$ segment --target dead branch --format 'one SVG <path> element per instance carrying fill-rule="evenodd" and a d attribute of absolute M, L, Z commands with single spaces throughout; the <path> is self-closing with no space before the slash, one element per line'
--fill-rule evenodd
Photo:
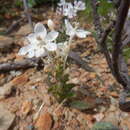
<path fill-rule="evenodd" d="M 77 64 L 82 68 L 89 72 L 95 72 L 93 68 L 87 65 L 87 63 L 83 60 L 81 58 L 76 52 L 70 51 L 68 57 L 69 58 L 75 61 L 76 63 Z"/>
<path fill-rule="evenodd" d="M 12 71 L 10 70 L 13 70 L 25 69 L 33 67 L 38 67 L 43 66 L 43 63 L 41 59 L 39 58 L 32 58 L 30 59 L 26 59 L 19 61 L 12 62 L 6 63 L 1 63 L 0 66 L 0 73 Z"/>
<path fill-rule="evenodd" d="M 5 63 L 1 63 L 0 66 L 0 73 L 7 72 L 13 70 L 17 70 L 30 68 L 35 67 L 43 67 L 44 65 L 43 61 L 39 58 L 33 58 L 29 59 L 25 59 L 20 61 Z M 68 56 L 69 59 L 74 60 L 76 64 L 80 66 L 82 68 L 89 72 L 95 72 L 95 71 L 92 67 L 88 66 L 88 64 L 83 60 L 81 58 L 76 52 L 70 51 L 69 55 Z"/>
<path fill-rule="evenodd" d="M 98 39 L 96 39 L 96 40 L 105 56 L 105 57 L 110 68 L 112 73 L 113 73 L 112 59 L 111 58 L 109 51 L 108 52 L 106 41 L 107 37 L 111 31 L 111 30 L 113 27 L 115 23 L 115 21 L 111 21 L 113 22 L 109 24 L 111 25 L 107 25 L 109 26 L 103 31 L 103 29 L 102 29 L 99 15 L 97 11 L 97 6 L 95 2 L 96 2 L 96 0 L 92 0 L 91 3 L 93 10 L 93 14 L 94 22 L 93 22 L 95 27 L 96 33 L 97 31 Z"/>
<path fill-rule="evenodd" d="M 33 31 L 33 25 L 30 13 L 29 13 L 28 0 L 23 0 L 24 8 L 25 14 L 27 18 L 31 28 L 32 28 L 32 33 Z"/>
<path fill-rule="evenodd" d="M 120 96 L 119 105 L 120 109 L 126 111 L 130 111 L 130 101 L 126 101 L 128 94 L 128 93 L 130 89 L 130 79 L 128 73 L 128 69 L 126 64 L 122 53 L 123 49 L 122 47 L 123 45 L 122 39 L 121 41 L 122 32 L 127 16 L 130 4 L 130 0 L 122 0 L 121 3 L 119 11 L 119 14 L 117 18 L 117 22 L 115 28 L 115 32 L 114 43 L 115 43 L 113 47 L 113 52 L 112 56 L 113 62 L 113 67 L 115 75 L 115 77 L 120 84 L 124 87 L 124 91 L 122 92 Z"/>
<path fill-rule="evenodd" d="M 101 23 L 100 22 L 99 16 L 97 10 L 95 2 L 97 1 L 93 0 L 92 0 L 92 4 L 94 20 L 94 24 L 96 28 L 95 28 L 98 34 L 100 32 L 101 35 L 97 34 L 100 40 L 97 40 L 97 41 L 101 47 L 102 51 L 104 54 L 106 58 L 108 64 L 110 68 L 113 75 L 120 84 L 124 87 L 124 91 L 121 93 L 119 102 L 120 108 L 121 110 L 126 111 L 130 111 L 130 101 L 126 101 L 127 95 L 128 97 L 128 92 L 130 89 L 130 79 L 128 75 L 128 69 L 123 56 L 122 55 L 122 50 L 124 46 L 125 45 L 130 41 L 128 40 L 127 40 L 123 42 L 121 36 L 122 36 L 122 32 L 126 19 L 128 11 L 130 4 L 130 0 L 119 0 L 117 1 L 118 7 L 118 11 L 119 15 L 117 16 L 116 23 L 109 24 L 111 25 L 102 33 L 101 33 L 100 29 L 97 29 Z M 112 57 L 108 50 L 107 47 L 106 40 L 109 33 L 114 25 L 115 24 L 115 30 L 114 43 Z M 99 21 L 96 21 L 97 20 Z"/>
<path fill-rule="evenodd" d="M 124 81 L 121 75 L 120 71 L 121 71 L 119 67 L 119 63 L 120 64 L 124 63 L 119 61 L 121 61 L 120 58 L 124 58 L 120 55 L 122 55 L 122 42 L 121 40 L 122 32 L 125 22 L 129 8 L 130 2 L 129 0 L 122 0 L 121 3 L 118 17 L 117 18 L 115 28 L 115 32 L 114 43 L 115 43 L 113 47 L 113 52 L 112 56 L 113 60 L 113 67 L 115 76 L 118 82 L 124 86 L 126 89 L 127 84 L 126 81 Z"/>
<path fill-rule="evenodd" d="M 112 60 L 109 50 L 108 51 L 106 41 L 107 37 L 111 31 L 115 23 L 115 21 L 114 21 L 111 23 L 110 24 L 102 34 L 102 38 L 101 36 L 99 43 L 103 53 L 104 53 L 105 57 L 110 68 L 112 73 L 114 73 L 113 70 Z"/>
<path fill-rule="evenodd" d="M 101 27 L 100 17 L 97 10 L 97 0 L 91 0 L 91 5 L 93 9 L 93 14 L 94 22 L 93 20 L 95 27 L 95 29 L 97 33 L 98 38 L 100 38 L 102 34 L 103 30 L 102 25 Z"/>

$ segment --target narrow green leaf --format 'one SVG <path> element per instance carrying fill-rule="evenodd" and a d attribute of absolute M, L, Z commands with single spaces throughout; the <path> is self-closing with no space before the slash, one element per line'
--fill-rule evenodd
<path fill-rule="evenodd" d="M 91 107 L 91 105 L 83 101 L 74 101 L 70 103 L 70 106 L 77 109 L 82 110 L 90 109 Z"/>
<path fill-rule="evenodd" d="M 96 122 L 91 130 L 119 130 L 119 128 L 118 128 L 111 123 L 109 122 L 97 122 L 97 124 Z"/>

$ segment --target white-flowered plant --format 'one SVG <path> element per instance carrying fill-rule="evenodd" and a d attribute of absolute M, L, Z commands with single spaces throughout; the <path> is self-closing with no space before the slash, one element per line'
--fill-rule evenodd
<path fill-rule="evenodd" d="M 52 52 L 57 50 L 57 45 L 55 41 L 58 36 L 59 33 L 52 28 L 53 26 L 52 22 L 51 20 L 51 24 L 48 25 L 50 29 L 51 29 L 53 30 L 48 33 L 47 34 L 47 29 L 45 27 L 42 23 L 37 23 L 34 28 L 34 33 L 29 34 L 27 37 L 26 37 L 29 42 L 29 44 L 25 46 L 20 49 L 18 54 L 21 55 L 25 55 L 29 58 L 36 57 L 42 57 L 47 55 L 49 53 L 47 52 Z"/>
<path fill-rule="evenodd" d="M 83 30 L 84 29 L 78 29 L 78 27 L 79 23 L 74 23 L 76 24 L 74 28 L 66 18 L 65 20 L 66 34 L 67 35 L 71 37 L 77 36 L 79 38 L 84 38 L 89 35 L 91 35 L 91 32 Z"/>
<path fill-rule="evenodd" d="M 57 12 L 58 14 L 62 14 L 64 16 L 68 17 L 70 19 L 76 16 L 77 16 L 77 12 L 80 11 L 85 10 L 86 6 L 85 8 L 85 3 L 84 2 L 75 0 L 73 4 L 71 2 L 67 2 L 64 0 L 60 0 L 60 2 L 58 4 Z"/>
<path fill-rule="evenodd" d="M 47 23 L 47 24 L 49 31 L 49 33 L 47 29 L 42 23 L 37 23 L 34 28 L 34 32 L 30 34 L 26 37 L 28 44 L 21 48 L 18 53 L 20 55 L 24 55 L 28 57 L 29 58 L 35 57 L 39 57 L 44 58 L 42 57 L 47 56 L 44 60 L 45 66 L 43 71 L 48 72 L 48 79 L 51 85 L 49 90 L 60 102 L 70 98 L 74 96 L 74 95 L 71 90 L 74 86 L 71 82 L 71 84 L 68 83 L 69 77 L 68 79 L 68 74 L 64 73 L 65 68 L 67 59 L 71 48 L 71 45 L 75 37 L 81 38 L 85 38 L 92 33 L 89 33 L 91 32 L 78 28 L 79 24 L 74 22 L 71 26 L 71 24 L 67 18 L 64 22 L 65 28 L 62 25 L 59 31 L 58 33 L 55 29 L 55 25 L 51 19 L 49 19 Z M 57 11 L 65 16 L 70 19 L 76 16 L 78 11 L 84 10 L 85 9 L 85 5 L 86 4 L 81 1 L 76 0 L 73 4 L 64 0 L 60 0 L 60 2 L 58 5 L 59 7 Z M 58 36 L 59 36 L 62 36 L 58 39 L 57 41 Z M 54 77 L 53 81 L 49 80 L 53 78 Z M 57 81 L 54 84 L 54 80 Z M 58 41 L 59 39 L 59 43 L 57 43 Z M 61 34 L 59 35 L 59 33 L 60 32 Z M 61 89 L 58 88 L 61 87 Z M 51 52 L 56 52 L 54 53 Z"/>

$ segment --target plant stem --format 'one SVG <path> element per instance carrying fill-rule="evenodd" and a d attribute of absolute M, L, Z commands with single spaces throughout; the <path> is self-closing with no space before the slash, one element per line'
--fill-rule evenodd
<path fill-rule="evenodd" d="M 70 49 L 70 46 L 72 42 L 72 40 L 74 36 L 70 36 L 68 43 L 68 50 L 64 60 L 63 69 L 65 69 L 66 65 L 66 63 Z"/>

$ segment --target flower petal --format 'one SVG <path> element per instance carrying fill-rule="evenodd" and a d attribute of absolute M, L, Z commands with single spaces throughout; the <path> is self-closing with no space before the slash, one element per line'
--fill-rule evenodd
<path fill-rule="evenodd" d="M 128 15 L 128 18 L 130 18 L 130 7 L 127 15 Z"/>
<path fill-rule="evenodd" d="M 80 29 L 79 29 L 77 30 L 76 31 L 76 36 L 80 38 L 84 38 L 89 35 L 91 35 L 91 32 Z"/>
<path fill-rule="evenodd" d="M 36 34 L 36 39 L 39 40 L 43 40 L 44 41 L 47 34 L 47 32 L 40 32 Z"/>
<path fill-rule="evenodd" d="M 47 42 L 51 42 L 55 40 L 56 40 L 57 36 L 58 38 L 59 33 L 55 31 L 52 31 L 48 33 L 45 40 Z"/>
<path fill-rule="evenodd" d="M 35 56 L 38 57 L 43 57 L 47 55 L 47 53 L 44 48 L 40 48 L 35 51 Z"/>
<path fill-rule="evenodd" d="M 85 10 L 86 7 L 84 2 L 80 1 L 74 1 L 74 7 L 77 11 L 84 10 Z"/>
<path fill-rule="evenodd" d="M 28 41 L 32 44 L 34 43 L 35 45 L 37 42 L 36 35 L 33 33 L 30 34 L 26 37 Z"/>
<path fill-rule="evenodd" d="M 34 32 L 37 38 L 40 37 L 42 39 L 44 39 L 46 37 L 47 33 L 47 31 L 45 27 L 42 23 L 37 23 L 34 28 Z"/>
<path fill-rule="evenodd" d="M 67 19 L 65 19 L 65 23 L 66 31 L 66 35 L 72 36 L 75 35 L 75 30 Z"/>
<path fill-rule="evenodd" d="M 30 44 L 28 45 L 23 47 L 19 50 L 18 55 L 26 55 L 29 51 L 31 48 L 30 49 Z"/>
<path fill-rule="evenodd" d="M 50 43 L 46 44 L 45 48 L 49 51 L 56 51 L 57 49 L 57 44 L 55 43 Z"/>
<path fill-rule="evenodd" d="M 46 31 L 46 30 L 45 26 L 41 23 L 37 23 L 34 28 L 34 32 L 37 33 L 41 32 Z"/>
<path fill-rule="evenodd" d="M 30 50 L 27 55 L 28 58 L 31 58 L 35 56 L 35 51 L 34 50 Z"/>
<path fill-rule="evenodd" d="M 26 47 L 23 47 L 19 50 L 18 55 L 24 55 L 28 52 L 27 51 Z"/>

